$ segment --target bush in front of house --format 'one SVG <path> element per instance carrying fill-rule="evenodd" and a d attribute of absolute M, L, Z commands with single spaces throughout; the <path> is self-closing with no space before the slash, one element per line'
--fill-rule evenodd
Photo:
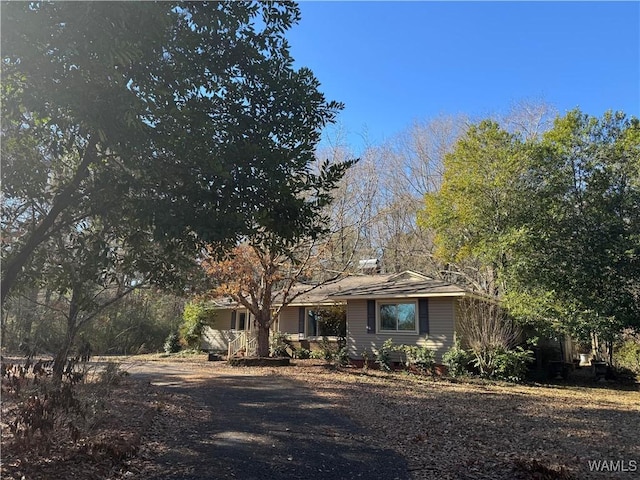
<path fill-rule="evenodd" d="M 529 364 L 534 361 L 533 352 L 519 346 L 512 349 L 507 349 L 499 347 L 476 352 L 464 350 L 458 340 L 443 356 L 443 364 L 447 367 L 449 376 L 456 377 L 478 373 L 480 377 L 513 382 L 521 382 L 526 378 Z"/>
<path fill-rule="evenodd" d="M 270 341 L 270 352 L 272 357 L 284 357 L 289 356 L 287 349 L 289 348 L 288 335 L 282 332 L 273 332 Z"/>
<path fill-rule="evenodd" d="M 307 359 L 311 358 L 311 351 L 305 348 L 301 348 L 296 350 L 296 358 L 301 359 Z"/>
<path fill-rule="evenodd" d="M 348 347 L 344 346 L 338 349 L 334 357 L 336 364 L 343 367 L 348 365 L 350 364 L 350 360 L 348 352 Z"/>
<path fill-rule="evenodd" d="M 528 365 L 534 361 L 533 354 L 530 350 L 526 350 L 521 347 L 516 347 L 515 349 L 507 350 L 503 350 L 496 352 L 494 362 L 495 367 L 492 373 L 491 377 L 496 379 L 517 382 L 523 381 L 526 377 L 528 370 Z"/>
<path fill-rule="evenodd" d="M 215 319 L 215 310 L 211 307 L 201 302 L 190 302 L 185 305 L 183 312 L 183 318 L 179 328 L 180 337 L 186 347 L 193 349 L 199 349 L 202 335 L 206 326 L 213 326 Z"/>
<path fill-rule="evenodd" d="M 446 352 L 443 355 L 442 360 L 448 371 L 448 375 L 452 377 L 458 377 L 470 374 L 469 365 L 472 360 L 472 354 L 462 348 L 459 340 L 456 340 L 455 344 Z"/>
<path fill-rule="evenodd" d="M 400 345 L 396 350 L 405 354 L 405 363 L 408 368 L 414 368 L 423 374 L 435 374 L 435 369 L 436 365 L 434 352 L 430 349 L 424 346 L 406 345 Z"/>
<path fill-rule="evenodd" d="M 376 352 L 376 362 L 381 371 L 382 370 L 386 372 L 391 372 L 391 353 L 394 349 L 393 341 L 389 337 Z"/>

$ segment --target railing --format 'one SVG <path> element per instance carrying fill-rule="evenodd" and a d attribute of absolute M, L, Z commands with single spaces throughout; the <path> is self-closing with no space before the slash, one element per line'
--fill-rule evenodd
<path fill-rule="evenodd" d="M 257 350 L 257 336 L 251 332 L 241 331 L 238 336 L 229 342 L 228 349 L 228 354 L 227 358 L 231 358 L 235 356 L 254 356 Z"/>

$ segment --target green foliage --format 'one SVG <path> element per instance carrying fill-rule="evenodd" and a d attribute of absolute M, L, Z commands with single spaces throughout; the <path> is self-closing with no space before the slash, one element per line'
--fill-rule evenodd
<path fill-rule="evenodd" d="M 169 334 L 165 341 L 164 346 L 164 350 L 166 354 L 175 353 L 179 352 L 181 348 L 180 341 L 180 336 L 178 332 L 174 332 Z"/>
<path fill-rule="evenodd" d="M 554 126 L 532 150 L 533 162 L 522 190 L 531 201 L 523 225 L 528 234 L 518 247 L 518 261 L 513 264 L 512 277 L 514 289 L 526 292 L 550 292 L 554 312 L 537 317 L 543 322 L 558 322 L 570 333 L 584 337 L 594 333 L 610 343 L 625 326 L 638 326 L 640 304 L 637 299 L 637 272 L 640 267 L 640 187 L 640 124 L 636 118 L 629 119 L 621 112 L 607 112 L 599 119 L 575 110 L 556 120 Z"/>
<path fill-rule="evenodd" d="M 494 368 L 490 375 L 493 378 L 514 382 L 519 382 L 525 380 L 528 370 L 528 365 L 533 362 L 533 351 L 525 350 L 521 347 L 516 347 L 515 349 L 496 352 L 494 359 Z"/>
<path fill-rule="evenodd" d="M 301 348 L 296 350 L 296 358 L 301 359 L 307 359 L 311 358 L 311 351 L 307 349 L 303 348 Z"/>
<path fill-rule="evenodd" d="M 310 356 L 310 358 L 318 360 L 322 359 L 326 359 L 326 353 L 322 350 L 314 350 L 316 351 L 311 351 Z"/>
<path fill-rule="evenodd" d="M 425 195 L 425 208 L 418 213 L 418 225 L 435 232 L 436 257 L 445 262 L 470 267 L 469 272 L 479 271 L 479 275 L 474 286 L 484 285 L 484 290 L 491 295 L 499 294 L 503 289 L 499 283 L 499 275 L 508 263 L 512 244 L 518 241 L 522 234 L 516 221 L 521 215 L 520 211 L 525 204 L 517 180 L 527 168 L 526 146 L 517 137 L 503 130 L 495 122 L 485 121 L 470 127 L 467 132 L 456 144 L 454 150 L 445 156 L 443 181 L 439 191 Z"/>
<path fill-rule="evenodd" d="M 495 348 L 488 348 L 478 351 L 474 351 L 471 364 L 479 370 L 481 376 L 488 378 L 517 382 L 524 380 L 528 371 L 528 366 L 533 360 L 533 352 L 519 347 L 512 349 L 507 349 L 500 347 Z"/>
<path fill-rule="evenodd" d="M 334 359 L 337 365 L 342 366 L 346 366 L 350 364 L 350 359 L 348 349 L 346 346 L 345 346 L 338 348 L 338 349 L 334 356 Z"/>
<path fill-rule="evenodd" d="M 369 366 L 369 354 L 368 350 L 364 349 L 362 353 L 363 367 L 362 367 L 364 371 L 367 371 Z"/>
<path fill-rule="evenodd" d="M 383 342 L 382 346 L 375 351 L 376 357 L 375 363 L 379 366 L 379 370 L 386 371 L 391 371 L 392 364 L 391 363 L 391 353 L 394 351 L 395 347 L 391 338 L 389 338 Z"/>
<path fill-rule="evenodd" d="M 406 362 L 406 366 L 410 368 L 412 367 L 417 369 L 420 373 L 424 374 L 428 373 L 435 374 L 435 356 L 434 351 L 424 346 L 406 345 L 402 345 L 395 348 L 396 351 L 399 351 L 405 354 Z"/>
<path fill-rule="evenodd" d="M 637 375 L 640 375 L 640 341 L 629 338 L 623 342 L 614 351 L 614 363 L 616 366 L 628 369 Z"/>
<path fill-rule="evenodd" d="M 213 326 L 215 319 L 215 310 L 206 304 L 201 302 L 190 302 L 185 305 L 183 313 L 183 320 L 180 326 L 179 331 L 181 339 L 187 347 L 197 349 L 200 347 L 200 342 L 205 326 Z"/>
<path fill-rule="evenodd" d="M 282 332 L 272 332 L 270 342 L 270 353 L 272 357 L 284 357 L 289 355 L 288 352 L 290 345 L 287 334 Z"/>
<path fill-rule="evenodd" d="M 339 337 L 337 342 L 330 341 L 327 336 L 323 336 L 320 343 L 320 349 L 315 351 L 311 352 L 311 358 L 318 359 L 322 359 L 328 362 L 333 362 L 340 366 L 346 366 L 351 362 L 348 353 L 348 349 L 346 345 L 346 341 L 344 337 Z"/>
<path fill-rule="evenodd" d="M 473 355 L 462 348 L 459 340 L 456 340 L 455 344 L 443 354 L 443 364 L 448 368 L 448 375 L 455 377 L 463 376 L 469 373 L 469 365 L 472 360 Z"/>
<path fill-rule="evenodd" d="M 195 258 L 201 251 L 203 242 L 232 246 L 239 237 L 254 234 L 272 247 L 286 248 L 302 234 L 315 238 L 326 230 L 321 213 L 331 199 L 330 192 L 353 162 L 316 164 L 315 151 L 323 127 L 334 121 L 343 105 L 325 99 L 311 70 L 294 68 L 284 33 L 301 18 L 295 3 L 191 2 L 85 3 L 81 5 L 50 2 L 15 3 L 2 6 L 2 180 L 4 200 L 2 213 L 3 231 L 12 242 L 2 242 L 2 303 L 18 281 L 26 283 L 28 271 L 39 282 L 39 268 L 31 264 L 38 252 L 64 253 L 63 247 L 46 245 L 54 232 L 71 233 L 103 222 L 114 229 L 110 239 L 101 234 L 93 245 L 99 254 L 81 257 L 101 261 L 117 251 L 127 253 L 126 270 L 148 277 L 151 282 L 184 290 L 184 284 L 196 281 Z M 85 249 L 81 240 L 77 240 L 78 251 Z M 117 249 L 108 240 L 117 241 Z"/>

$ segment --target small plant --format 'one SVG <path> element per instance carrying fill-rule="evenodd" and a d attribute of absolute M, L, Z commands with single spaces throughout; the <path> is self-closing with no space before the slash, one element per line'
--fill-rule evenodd
<path fill-rule="evenodd" d="M 422 346 L 413 346 L 403 345 L 397 348 L 404 353 L 406 357 L 406 366 L 416 368 L 420 373 L 424 374 L 428 373 L 435 374 L 435 356 L 433 351 L 426 347 Z"/>
<path fill-rule="evenodd" d="M 361 356 L 362 356 L 363 364 L 363 371 L 367 372 L 369 365 L 369 355 L 368 350 L 364 349 Z"/>
<path fill-rule="evenodd" d="M 502 380 L 514 382 L 519 382 L 525 379 L 528 369 L 528 364 L 533 361 L 532 352 L 521 347 L 510 350 L 500 350 L 495 353 L 494 360 L 495 367 L 492 373 L 491 377 Z"/>
<path fill-rule="evenodd" d="M 348 348 L 346 347 L 342 347 L 336 352 L 335 356 L 335 360 L 338 366 L 346 366 L 350 364 L 350 359 L 348 353 Z"/>
<path fill-rule="evenodd" d="M 335 346 L 331 343 L 327 337 L 327 336 L 322 335 L 321 346 L 322 357 L 325 361 L 330 362 L 333 360 L 337 352 Z"/>
<path fill-rule="evenodd" d="M 180 338 L 178 332 L 172 332 L 166 339 L 164 345 L 164 351 L 168 354 L 175 353 L 179 352 L 181 347 L 180 344 Z"/>
<path fill-rule="evenodd" d="M 324 357 L 324 352 L 320 350 L 314 350 L 316 351 L 311 351 L 310 356 L 310 358 L 315 359 L 323 359 Z"/>
<path fill-rule="evenodd" d="M 459 339 L 455 343 L 447 352 L 445 352 L 442 358 L 443 364 L 447 367 L 449 376 L 456 377 L 465 375 L 470 372 L 468 368 L 472 358 L 472 354 L 462 349 Z"/>
<path fill-rule="evenodd" d="M 376 352 L 376 363 L 382 371 L 391 371 L 391 354 L 394 350 L 393 340 L 389 337 Z"/>
<path fill-rule="evenodd" d="M 271 337 L 270 348 L 270 352 L 272 357 L 282 357 L 289 356 L 288 349 L 290 346 L 288 339 L 288 334 L 281 332 L 274 332 Z"/>
<path fill-rule="evenodd" d="M 311 351 L 307 349 L 303 348 L 299 348 L 301 349 L 296 350 L 296 357 L 299 359 L 307 359 L 311 358 Z"/>

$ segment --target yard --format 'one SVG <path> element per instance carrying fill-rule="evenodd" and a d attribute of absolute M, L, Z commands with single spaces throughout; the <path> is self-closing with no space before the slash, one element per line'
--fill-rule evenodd
<path fill-rule="evenodd" d="M 634 478 L 640 470 L 640 449 L 638 438 L 640 423 L 640 393 L 635 389 L 614 389 L 611 385 L 573 386 L 560 384 L 541 386 L 500 384 L 475 381 L 455 381 L 351 368 L 336 371 L 317 360 L 296 361 L 296 366 L 272 368 L 232 368 L 222 362 L 207 362 L 203 355 L 187 359 L 164 359 L 153 355 L 143 358 L 129 358 L 121 365 L 133 373 L 111 389 L 100 415 L 92 423 L 87 435 L 72 442 L 66 433 L 58 435 L 49 449 L 28 453 L 12 448 L 7 426 L 13 416 L 12 397 L 3 391 L 3 445 L 2 478 L 129 478 L 150 478 L 157 467 L 153 460 L 164 451 L 179 447 L 171 441 L 176 432 L 197 424 L 206 414 L 198 396 L 171 393 L 165 386 L 178 381 L 195 389 L 215 387 L 215 377 L 223 375 L 271 376 L 307 388 L 368 429 L 367 437 L 357 440 L 395 450 L 407 460 L 410 479 L 495 479 Z M 171 379 L 166 385 L 156 382 L 152 385 L 137 373 L 150 368 L 171 373 Z"/>

